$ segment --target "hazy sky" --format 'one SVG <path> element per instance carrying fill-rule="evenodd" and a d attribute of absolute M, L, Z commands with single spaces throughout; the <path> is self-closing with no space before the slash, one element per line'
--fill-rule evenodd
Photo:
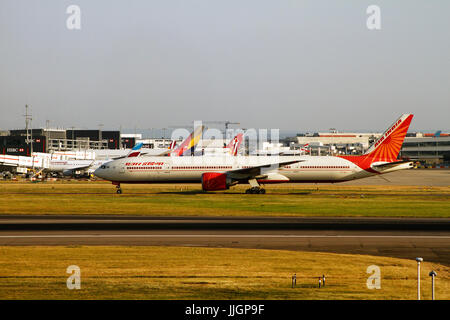
<path fill-rule="evenodd" d="M 333 127 L 343 130 L 379 131 L 384 129 L 402 113 L 415 113 L 412 130 L 435 129 L 450 130 L 450 1 L 310 0 L 114 0 L 0 0 L 0 130 L 24 127 L 24 104 L 32 105 L 34 127 L 44 127 L 47 119 L 55 126 L 95 128 L 101 123 L 108 129 L 131 128 L 153 128 L 188 124 L 195 120 L 237 120 L 244 127 L 292 129 L 300 131 L 324 130 Z M 366 9 L 371 3 L 381 7 L 381 30 L 368 30 Z M 68 30 L 66 7 L 76 3 L 81 9 L 81 30 Z"/>

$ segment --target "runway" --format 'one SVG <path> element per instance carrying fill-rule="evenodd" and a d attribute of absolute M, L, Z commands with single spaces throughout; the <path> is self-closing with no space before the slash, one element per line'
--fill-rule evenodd
<path fill-rule="evenodd" d="M 247 248 L 346 253 L 376 255 L 413 259 L 417 256 L 421 256 L 428 261 L 432 261 L 450 265 L 450 219 L 410 219 L 388 218 L 307 218 L 239 217 L 167 217 L 67 216 L 0 216 L 0 245 L 90 245 L 185 246 Z"/>
<path fill-rule="evenodd" d="M 367 230 L 387 230 L 400 231 L 405 230 L 414 231 L 450 231 L 450 218 L 391 218 L 357 217 L 230 217 L 213 216 L 211 217 L 163 216 L 94 215 L 0 215 L 0 231 L 10 231 L 65 230 L 69 231 L 80 230 L 209 230 L 333 230 L 354 230 L 358 231 Z"/>

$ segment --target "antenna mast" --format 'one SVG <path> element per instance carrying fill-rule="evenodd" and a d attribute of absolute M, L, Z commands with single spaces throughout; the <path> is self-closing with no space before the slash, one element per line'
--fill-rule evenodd
<path fill-rule="evenodd" d="M 25 115 L 24 114 L 26 125 L 26 144 L 30 144 L 31 156 L 33 152 L 33 141 L 31 124 L 32 122 L 32 117 L 31 112 L 29 115 L 28 110 L 29 106 L 27 105 L 25 106 L 26 110 Z"/>
<path fill-rule="evenodd" d="M 33 147 L 32 124 L 31 126 L 32 121 L 32 115 L 28 113 L 28 105 L 25 106 L 26 110 L 25 115 L 24 114 L 26 125 L 26 142 L 27 146 L 29 143 L 30 147 L 30 155 L 32 159 L 32 168 L 34 169 Z"/>

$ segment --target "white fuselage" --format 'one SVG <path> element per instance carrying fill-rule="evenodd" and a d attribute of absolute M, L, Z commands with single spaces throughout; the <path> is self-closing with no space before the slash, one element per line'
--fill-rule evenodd
<path fill-rule="evenodd" d="M 364 170 L 348 160 L 339 157 L 329 156 L 233 156 L 220 157 L 216 156 L 168 157 L 154 157 L 140 156 L 142 157 L 127 158 L 116 160 L 103 165 L 95 171 L 95 175 L 101 178 L 115 182 L 130 183 L 154 183 L 201 182 L 202 174 L 212 172 L 225 173 L 235 170 L 264 165 L 298 160 L 298 162 L 280 168 L 276 165 L 258 169 L 262 177 L 259 181 L 265 183 L 298 182 L 340 182 L 367 177 L 378 173 Z"/>

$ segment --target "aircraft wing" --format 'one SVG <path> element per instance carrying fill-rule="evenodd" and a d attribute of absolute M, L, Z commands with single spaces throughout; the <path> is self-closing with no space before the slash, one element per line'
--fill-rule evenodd
<path fill-rule="evenodd" d="M 296 163 L 306 161 L 304 160 L 295 160 L 291 161 L 286 161 L 282 162 L 272 163 L 256 166 L 229 171 L 227 173 L 232 179 L 241 180 L 258 178 L 259 179 L 265 178 L 268 175 L 261 174 L 261 169 L 273 167 L 274 166 L 278 168 L 288 165 Z"/>
<path fill-rule="evenodd" d="M 165 150 L 158 154 L 152 156 L 164 156 L 168 155 L 172 152 L 174 151 L 172 149 L 168 149 L 166 150 Z M 142 155 L 146 155 L 146 153 L 142 153 Z"/>
<path fill-rule="evenodd" d="M 68 169 L 66 170 L 82 170 L 89 169 L 95 162 L 95 160 L 93 160 L 90 164 L 86 165 L 79 166 L 75 166 Z"/>

